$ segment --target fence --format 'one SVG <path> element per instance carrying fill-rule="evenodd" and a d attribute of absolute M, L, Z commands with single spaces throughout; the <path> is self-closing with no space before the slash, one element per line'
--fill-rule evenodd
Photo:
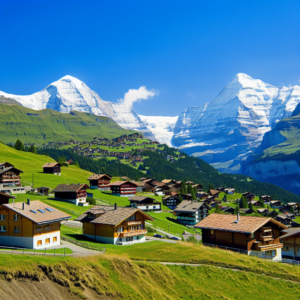
<path fill-rule="evenodd" d="M 66 253 L 66 248 L 61 248 L 49 249 L 45 248 L 44 250 L 38 249 L 29 249 L 14 247 L 4 246 L 0 246 L 0 253 L 3 254 L 14 254 L 31 255 L 35 255 L 54 256 L 67 256 L 71 255 Z M 59 253 L 62 252 L 64 253 Z"/>
<path fill-rule="evenodd" d="M 300 262 L 299 261 L 290 259 L 282 258 L 282 262 L 284 263 L 295 264 L 300 265 Z"/>
<path fill-rule="evenodd" d="M 78 241 L 74 239 L 63 236 L 61 236 L 61 239 L 65 241 L 67 241 L 76 245 L 84 248 L 101 252 L 103 254 L 105 253 L 106 249 L 105 247 L 100 247 L 83 242 Z"/>

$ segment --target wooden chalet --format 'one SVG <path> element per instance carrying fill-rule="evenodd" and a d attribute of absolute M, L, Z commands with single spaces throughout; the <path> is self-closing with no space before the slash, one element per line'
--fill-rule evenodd
<path fill-rule="evenodd" d="M 249 192 L 246 192 L 241 195 L 244 196 L 248 201 L 252 201 L 255 197 L 255 195 Z"/>
<path fill-rule="evenodd" d="M 128 199 L 131 207 L 135 207 L 143 211 L 160 211 L 161 209 L 161 202 L 158 201 L 150 197 L 144 196 L 135 196 L 129 199 Z"/>
<path fill-rule="evenodd" d="M 110 190 L 110 182 L 112 178 L 110 175 L 104 174 L 94 174 L 87 178 L 87 179 L 90 183 L 90 189 L 106 190 Z"/>
<path fill-rule="evenodd" d="M 187 200 L 183 200 L 174 210 L 174 213 L 177 217 L 177 221 L 182 224 L 187 225 L 193 225 L 197 224 L 200 220 L 205 219 L 208 214 L 208 206 L 203 202 L 191 201 Z"/>
<path fill-rule="evenodd" d="M 203 186 L 199 184 L 194 184 L 193 183 L 192 188 L 197 190 L 197 192 L 202 192 L 203 188 Z"/>
<path fill-rule="evenodd" d="M 49 205 L 39 201 L 30 201 L 28 198 L 27 203 L 21 202 L 0 205 L 0 245 L 4 246 L 21 247 L 33 249 L 44 249 L 46 248 L 60 245 L 60 222 L 71 218 L 71 216 Z"/>
<path fill-rule="evenodd" d="M 266 203 L 270 203 L 271 199 L 272 201 L 271 196 L 267 195 L 263 195 L 259 197 L 261 198 L 259 199 L 261 199 Z"/>
<path fill-rule="evenodd" d="M 192 200 L 192 195 L 190 194 L 181 194 L 183 200 Z"/>
<path fill-rule="evenodd" d="M 283 243 L 282 256 L 284 258 L 296 260 L 300 260 L 300 228 L 288 228 L 290 229 L 285 229 L 281 232 L 280 241 Z"/>
<path fill-rule="evenodd" d="M 209 190 L 209 195 L 211 195 L 214 199 L 219 198 L 219 195 L 220 191 L 216 190 Z"/>
<path fill-rule="evenodd" d="M 103 243 L 119 245 L 133 244 L 139 242 L 144 242 L 147 231 L 145 228 L 145 221 L 148 220 L 153 221 L 153 218 L 144 212 L 137 208 L 131 207 L 118 207 L 115 203 L 115 206 L 99 205 L 94 206 L 75 220 L 83 223 L 83 234 L 90 238 Z"/>
<path fill-rule="evenodd" d="M 262 209 L 257 209 L 257 211 L 258 213 L 263 215 L 267 213 L 268 212 L 270 211 L 266 208 L 260 208 Z"/>
<path fill-rule="evenodd" d="M 281 205 L 281 201 L 279 200 L 274 200 L 270 201 L 270 204 L 272 208 L 279 208 Z"/>
<path fill-rule="evenodd" d="M 254 206 L 258 207 L 262 207 L 262 203 L 261 202 L 256 200 L 253 200 L 248 202 L 250 203 Z"/>
<path fill-rule="evenodd" d="M 4 204 L 8 204 L 10 200 L 10 199 L 14 199 L 17 198 L 11 195 L 6 193 L 0 192 L 0 205 Z"/>
<path fill-rule="evenodd" d="M 136 183 L 136 190 L 137 194 L 138 192 L 142 193 L 143 192 L 143 188 L 145 185 L 146 184 L 142 181 L 140 182 L 136 181 L 132 181 L 135 185 Z"/>
<path fill-rule="evenodd" d="M 161 183 L 163 183 L 167 185 L 173 185 L 177 183 L 175 180 L 171 179 L 165 179 L 161 181 L 163 182 Z"/>
<path fill-rule="evenodd" d="M 221 209 L 220 210 L 223 212 L 227 213 L 234 214 L 235 210 L 233 207 L 223 206 L 219 208 Z"/>
<path fill-rule="evenodd" d="M 87 194 L 86 191 L 90 187 L 86 184 L 59 184 L 53 191 L 55 195 L 55 200 L 58 200 L 72 203 L 73 204 L 83 206 L 88 206 L 88 204 L 86 201 Z"/>
<path fill-rule="evenodd" d="M 20 179 L 21 181 L 20 173 L 22 173 L 24 172 L 14 167 L 15 166 L 7 162 L 3 162 L 5 163 L 0 163 L 0 183 L 3 184 L 3 187 L 10 186 L 20 186 L 21 184 Z"/>
<path fill-rule="evenodd" d="M 264 258 L 268 258 L 279 262 L 282 258 L 282 251 L 283 245 L 280 241 L 280 231 L 287 228 L 286 226 L 271 218 L 244 216 L 213 213 L 193 227 L 202 229 L 202 241 L 204 245 L 211 245 L 228 247 L 227 249 L 238 250 L 248 254 Z"/>
<path fill-rule="evenodd" d="M 61 168 L 62 164 L 58 162 L 54 162 L 52 163 L 47 163 L 42 166 L 44 174 L 45 173 L 52 174 L 60 176 L 61 174 Z"/>
<path fill-rule="evenodd" d="M 114 195 L 122 197 L 133 197 L 136 193 L 137 184 L 133 183 L 135 182 L 127 181 L 117 181 L 110 184 L 110 188 L 112 192 L 112 195 Z"/>
<path fill-rule="evenodd" d="M 225 188 L 224 191 L 227 195 L 228 194 L 233 195 L 235 193 L 235 189 L 233 188 Z"/>
<path fill-rule="evenodd" d="M 163 203 L 163 205 L 167 206 L 171 209 L 174 209 L 180 204 L 181 200 L 177 197 L 179 196 L 170 195 L 166 195 L 168 196 L 163 197 L 162 201 Z"/>
<path fill-rule="evenodd" d="M 36 188 L 38 194 L 41 195 L 45 196 L 49 196 L 49 192 L 50 188 L 49 187 L 45 187 L 44 186 Z"/>

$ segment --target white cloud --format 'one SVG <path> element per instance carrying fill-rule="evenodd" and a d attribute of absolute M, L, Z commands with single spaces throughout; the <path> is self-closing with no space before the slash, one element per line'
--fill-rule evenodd
<path fill-rule="evenodd" d="M 195 96 L 190 92 L 188 90 L 188 96 L 192 98 Z"/>
<path fill-rule="evenodd" d="M 159 94 L 159 91 L 151 90 L 146 90 L 148 89 L 144 86 L 142 86 L 138 89 L 129 89 L 127 93 L 124 94 L 124 99 L 119 99 L 118 102 L 120 102 L 130 107 L 132 106 L 134 102 L 139 102 L 142 100 L 147 100 L 152 97 Z"/>

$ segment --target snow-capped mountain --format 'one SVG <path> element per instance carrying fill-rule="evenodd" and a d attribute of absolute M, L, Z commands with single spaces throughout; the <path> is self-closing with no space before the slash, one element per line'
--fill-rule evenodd
<path fill-rule="evenodd" d="M 189 107 L 181 113 L 176 124 L 172 141 L 173 145 L 183 149 L 188 153 L 202 158 L 216 167 L 223 171 L 238 172 L 240 167 L 240 162 L 261 143 L 264 133 L 272 129 L 276 123 L 283 118 L 290 116 L 298 103 L 300 102 L 300 86 L 288 87 L 276 87 L 253 78 L 245 74 L 239 73 L 232 80 L 219 94 L 214 100 L 199 107 Z"/>
<path fill-rule="evenodd" d="M 171 147 L 172 146 L 171 141 L 171 140 L 173 136 L 173 131 L 178 118 L 178 116 L 173 117 L 153 116 L 145 116 L 139 115 L 139 116 L 142 121 L 152 133 L 153 133 L 156 140 L 163 144 L 166 144 Z"/>
<path fill-rule="evenodd" d="M 132 107 L 132 106 L 125 103 L 114 103 L 101 99 L 98 94 L 91 90 L 86 84 L 74 77 L 68 75 L 54 82 L 41 91 L 27 96 L 20 96 L 6 93 L 0 91 L 0 95 L 12 98 L 16 100 L 24 106 L 36 110 L 47 109 L 51 109 L 68 114 L 72 110 L 91 113 L 96 115 L 107 116 L 113 119 L 122 127 L 128 129 L 141 131 L 148 137 L 153 138 L 153 135 L 141 120 Z"/>

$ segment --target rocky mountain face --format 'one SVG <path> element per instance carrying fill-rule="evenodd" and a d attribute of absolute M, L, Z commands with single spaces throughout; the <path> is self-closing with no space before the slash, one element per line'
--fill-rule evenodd
<path fill-rule="evenodd" d="M 65 113 L 68 113 L 72 111 L 86 112 L 96 115 L 109 117 L 116 121 L 121 127 L 132 130 L 137 130 L 143 132 L 147 138 L 154 138 L 152 133 L 141 120 L 132 107 L 122 103 L 115 103 L 103 100 L 83 82 L 71 76 L 68 75 L 54 82 L 41 91 L 27 96 L 21 96 L 9 94 L 0 91 L 0 96 L 9 97 L 16 100 L 24 106 L 35 110 L 50 109 Z"/>
<path fill-rule="evenodd" d="M 261 144 L 247 160 L 242 165 L 241 172 L 244 174 L 249 175 L 258 180 L 273 183 L 288 190 L 300 195 L 300 124 L 300 104 L 298 104 L 291 116 L 278 122 L 273 129 L 265 134 Z"/>
<path fill-rule="evenodd" d="M 239 73 L 232 80 L 218 95 L 214 100 L 199 107 L 189 107 L 180 114 L 175 127 L 172 141 L 173 145 L 182 149 L 189 154 L 199 157 L 210 163 L 222 171 L 236 173 L 241 172 L 241 163 L 261 144 L 264 134 L 272 129 L 279 120 L 291 116 L 293 111 L 300 100 L 300 86 L 288 87 L 276 87 L 253 78 L 245 74 Z"/>

